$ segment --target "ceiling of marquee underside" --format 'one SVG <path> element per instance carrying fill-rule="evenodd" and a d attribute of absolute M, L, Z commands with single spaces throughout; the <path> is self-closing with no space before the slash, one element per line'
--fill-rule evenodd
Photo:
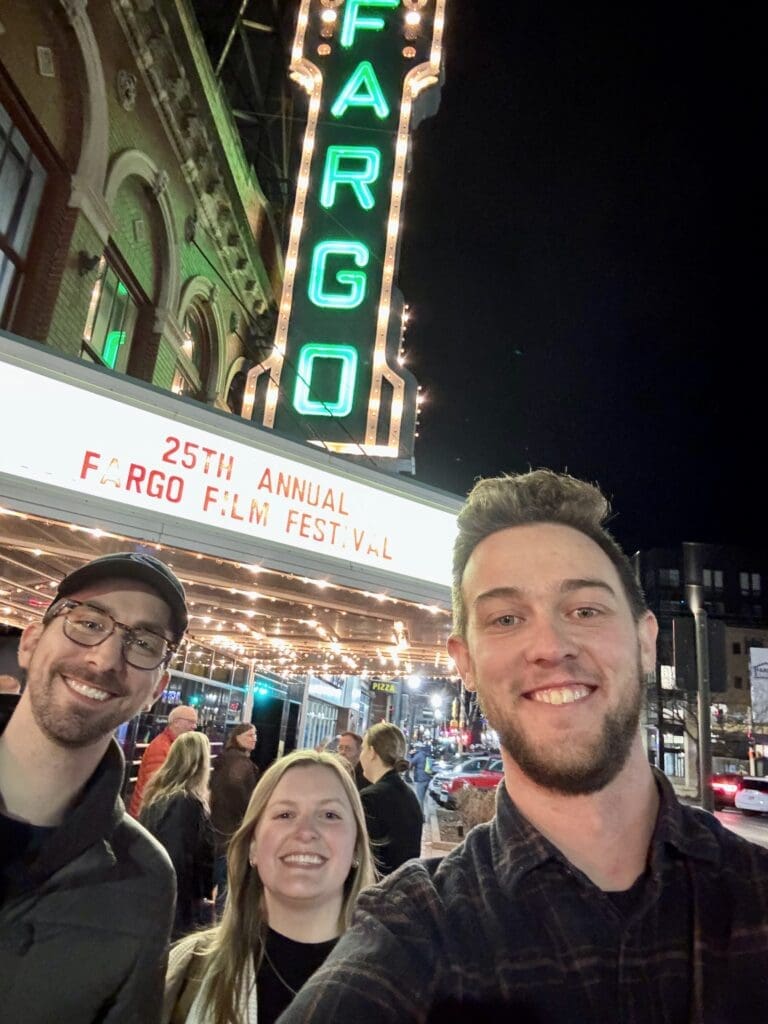
<path fill-rule="evenodd" d="M 450 616 L 446 607 L 420 605 L 390 597 L 385 593 L 349 589 L 325 580 L 278 572 L 262 565 L 247 565 L 153 544 L 143 546 L 130 539 L 95 530 L 0 509 L 0 622 L 20 627 L 40 618 L 62 577 L 91 558 L 122 550 L 148 550 L 170 564 L 185 585 L 190 605 L 189 642 L 256 661 L 259 669 L 284 674 L 368 674 L 382 677 L 418 674 L 424 677 L 451 677 L 455 672 L 444 648 L 450 629 Z"/>

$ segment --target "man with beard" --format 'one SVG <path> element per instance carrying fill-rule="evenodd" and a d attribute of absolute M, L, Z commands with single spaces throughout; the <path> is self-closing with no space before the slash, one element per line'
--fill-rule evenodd
<path fill-rule="evenodd" d="M 175 884 L 172 867 L 164 850 L 140 825 L 127 816 L 119 795 L 126 765 L 112 732 L 156 700 L 168 682 L 167 664 L 188 626 L 183 586 L 162 562 L 146 554 L 120 553 L 93 560 L 65 577 L 41 622 L 28 627 L 21 637 L 17 659 L 28 675 L 20 698 L 5 698 L 0 708 L 0 1014 L 5 1019 L 44 1024 L 57 1019 L 72 1024 L 152 1024 L 160 1019 L 165 962 L 174 906 Z"/>
<path fill-rule="evenodd" d="M 359 898 L 355 920 L 325 964 L 301 991 L 279 1023 L 335 1022 L 512 1021 L 524 1024 L 623 1022 L 627 1024 L 749 1024 L 768 1007 L 768 851 L 737 838 L 708 813 L 679 804 L 666 777 L 650 768 L 638 730 L 644 675 L 654 670 L 657 627 L 626 557 L 604 526 L 610 507 L 597 488 L 568 476 L 542 470 L 478 482 L 459 516 L 453 575 L 454 631 L 448 646 L 467 689 L 476 693 L 490 724 L 499 734 L 504 770 L 494 820 L 471 831 L 464 843 L 442 861 L 412 862 Z"/>

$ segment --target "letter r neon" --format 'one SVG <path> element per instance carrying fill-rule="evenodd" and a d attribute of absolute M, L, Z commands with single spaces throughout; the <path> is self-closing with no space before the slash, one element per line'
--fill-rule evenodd
<path fill-rule="evenodd" d="M 351 186 L 357 199 L 364 210 L 371 210 L 375 204 L 375 198 L 370 186 L 378 180 L 381 164 L 381 152 L 375 147 L 341 146 L 329 146 L 327 150 L 321 187 L 320 204 L 327 209 L 334 205 L 337 184 L 346 184 Z M 342 161 L 357 161 L 357 168 L 342 167 Z"/>

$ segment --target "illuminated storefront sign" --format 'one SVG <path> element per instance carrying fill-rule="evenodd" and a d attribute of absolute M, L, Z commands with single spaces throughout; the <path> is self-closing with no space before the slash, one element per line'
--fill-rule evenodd
<path fill-rule="evenodd" d="M 14 481 L 47 485 L 72 492 L 81 500 L 93 496 L 134 509 L 149 510 L 160 524 L 164 515 L 259 540 L 444 586 L 449 583 L 451 545 L 455 534 L 455 514 L 439 503 L 430 504 L 397 492 L 397 488 L 357 480 L 352 466 L 349 475 L 334 473 L 324 455 L 326 469 L 259 446 L 256 432 L 232 419 L 233 432 L 206 430 L 166 412 L 137 407 L 74 383 L 37 373 L 28 368 L 0 361 L 0 435 L 7 440 L 0 448 L 0 494 L 14 495 Z M 30 395 L 51 428 L 30 427 Z M 129 392 L 136 386 L 109 378 L 109 388 Z M 64 364 L 71 379 L 79 371 Z M 200 423 L 201 412 L 194 410 L 194 423 Z"/>
<path fill-rule="evenodd" d="M 417 382 L 399 361 L 404 308 L 402 297 L 394 285 L 410 132 L 418 120 L 436 110 L 439 92 L 445 0 L 304 0 L 300 6 L 290 74 L 309 94 L 309 107 L 285 268 L 284 286 L 272 355 L 250 371 L 242 415 L 335 452 L 391 459 L 412 458 L 417 406 Z"/>

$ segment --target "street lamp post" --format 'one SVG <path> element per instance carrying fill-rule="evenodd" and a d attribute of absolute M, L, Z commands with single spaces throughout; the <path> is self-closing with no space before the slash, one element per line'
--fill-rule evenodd
<path fill-rule="evenodd" d="M 703 588 L 700 584 L 686 583 L 686 597 L 695 621 L 695 640 L 698 690 L 698 724 L 699 782 L 701 806 L 708 811 L 714 811 L 713 794 L 710 785 L 712 766 L 709 656 L 707 614 L 703 600 Z"/>

